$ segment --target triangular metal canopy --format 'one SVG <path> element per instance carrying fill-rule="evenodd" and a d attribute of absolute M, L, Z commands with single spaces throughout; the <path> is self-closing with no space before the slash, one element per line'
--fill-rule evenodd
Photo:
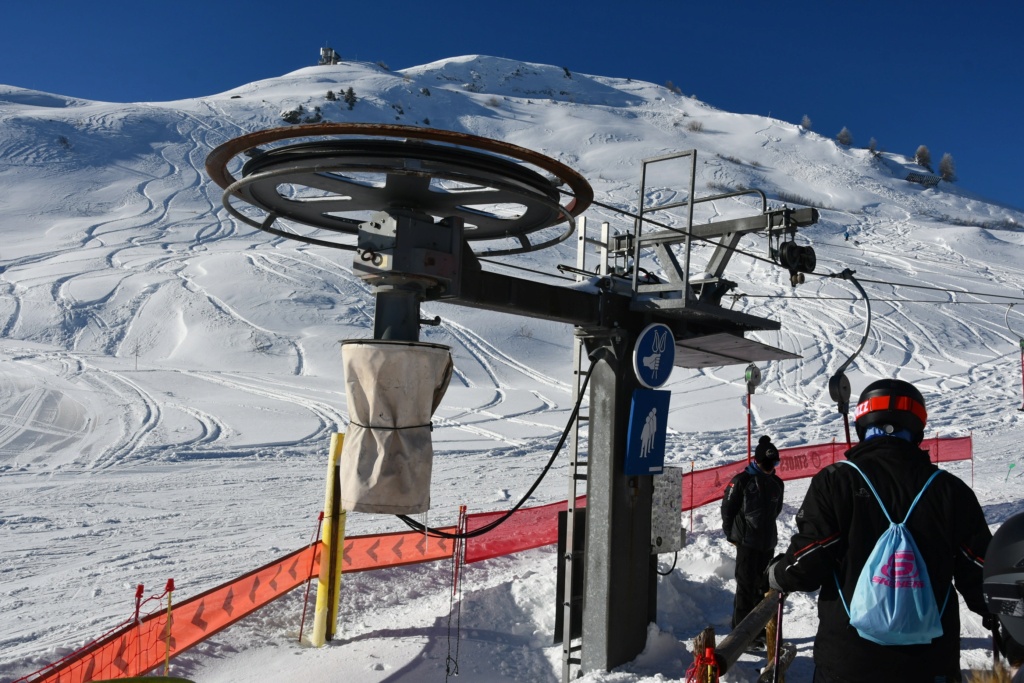
<path fill-rule="evenodd" d="M 687 368 L 697 368 L 743 364 L 764 361 L 798 359 L 802 356 L 750 339 L 728 333 L 718 333 L 699 337 L 676 340 L 675 366 Z"/>

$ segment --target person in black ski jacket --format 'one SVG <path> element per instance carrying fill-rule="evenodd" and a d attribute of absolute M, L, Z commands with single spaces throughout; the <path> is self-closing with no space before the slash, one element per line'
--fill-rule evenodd
<path fill-rule="evenodd" d="M 737 583 L 732 620 L 733 629 L 760 602 L 768 588 L 765 578 L 765 570 L 774 555 L 778 539 L 776 521 L 782 509 L 784 484 L 774 471 L 780 460 L 778 449 L 771 442 L 767 435 L 760 437 L 755 453 L 754 462 L 732 479 L 726 488 L 721 508 L 723 529 L 728 541 L 737 547 L 735 577 Z"/>
<path fill-rule="evenodd" d="M 839 591 L 848 605 L 863 567 L 889 522 L 858 470 L 836 462 L 814 476 L 796 518 L 797 528 L 785 554 L 773 561 L 767 572 L 770 586 L 784 592 L 818 590 L 818 627 L 814 643 L 815 683 L 846 683 L 899 681 L 903 683 L 948 683 L 961 680 L 960 649 L 959 591 L 968 608 L 990 622 L 982 592 L 983 560 L 991 535 L 981 507 L 972 490 L 952 473 L 940 472 L 920 499 L 906 523 L 926 567 L 941 616 L 942 635 L 923 645 L 882 645 L 862 638 L 851 623 Z M 866 387 L 856 407 L 856 430 L 861 442 L 846 453 L 872 483 L 896 523 L 902 521 L 913 500 L 937 467 L 930 462 L 929 453 L 919 448 L 927 418 L 923 396 L 912 384 L 897 380 L 880 380 Z"/>

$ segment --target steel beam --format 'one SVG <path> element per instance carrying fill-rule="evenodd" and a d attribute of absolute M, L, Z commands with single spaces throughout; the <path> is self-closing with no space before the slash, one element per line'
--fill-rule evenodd
<path fill-rule="evenodd" d="M 655 619 L 657 585 L 650 538 L 653 483 L 651 476 L 627 477 L 624 472 L 628 425 L 633 390 L 640 386 L 633 371 L 630 354 L 639 328 L 633 327 L 617 336 L 591 340 L 591 356 L 597 358 L 590 380 L 589 437 L 590 451 L 588 460 L 587 507 L 585 577 L 581 671 L 608 670 L 632 660 L 643 651 L 646 644 L 647 625 Z"/>
<path fill-rule="evenodd" d="M 691 226 L 691 236 L 700 239 L 710 239 L 732 233 L 743 233 L 772 228 L 795 227 L 804 227 L 816 223 L 818 219 L 818 212 L 814 207 L 788 211 L 789 221 L 787 226 L 786 219 L 786 211 L 775 211 L 763 214 Z M 672 244 L 685 241 L 687 237 L 684 230 L 663 230 L 642 235 L 640 241 L 645 245 L 652 243 Z"/>
<path fill-rule="evenodd" d="M 594 326 L 599 320 L 600 294 L 535 281 L 516 278 L 493 272 L 467 269 L 461 273 L 459 290 L 456 296 L 439 298 L 443 302 L 503 313 L 520 315 L 579 326 Z"/>

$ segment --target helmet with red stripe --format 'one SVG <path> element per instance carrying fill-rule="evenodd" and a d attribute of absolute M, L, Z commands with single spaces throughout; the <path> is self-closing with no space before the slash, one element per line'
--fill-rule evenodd
<path fill-rule="evenodd" d="M 910 383 L 894 379 L 883 379 L 871 383 L 861 394 L 855 411 L 856 429 L 859 438 L 863 441 L 866 431 L 871 427 L 878 427 L 889 435 L 904 429 L 910 432 L 915 443 L 920 443 L 923 439 L 927 416 L 924 399 L 921 393 Z"/>

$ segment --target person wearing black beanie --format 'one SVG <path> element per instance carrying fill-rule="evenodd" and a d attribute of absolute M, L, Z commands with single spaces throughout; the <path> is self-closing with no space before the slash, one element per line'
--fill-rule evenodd
<path fill-rule="evenodd" d="M 768 435 L 761 436 L 755 449 L 754 458 L 764 472 L 772 473 L 780 460 L 779 452 Z"/>
<path fill-rule="evenodd" d="M 778 539 L 776 521 L 783 507 L 784 483 L 774 472 L 780 461 L 779 452 L 768 435 L 760 437 L 755 451 L 754 462 L 732 479 L 726 488 L 721 508 L 723 528 L 727 540 L 736 547 L 736 560 L 735 577 L 737 583 L 731 627 L 735 628 L 760 601 L 768 589 L 765 571 L 774 554 Z M 761 638 L 757 644 L 764 644 Z"/>

